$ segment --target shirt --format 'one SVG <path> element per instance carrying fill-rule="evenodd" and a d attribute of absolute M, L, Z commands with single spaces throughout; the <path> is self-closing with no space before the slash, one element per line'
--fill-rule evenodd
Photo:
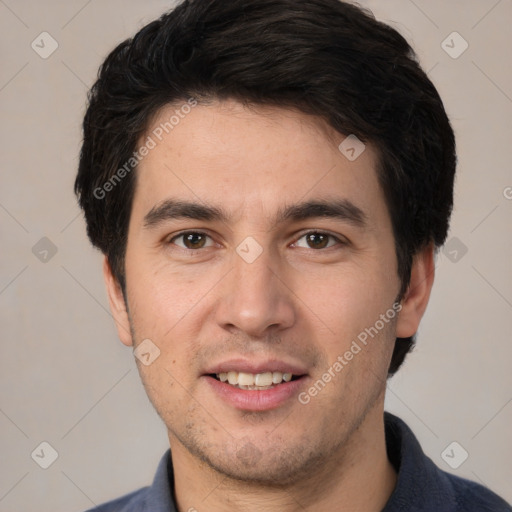
<path fill-rule="evenodd" d="M 442 471 L 423 452 L 415 436 L 406 424 L 399 418 L 386 412 L 384 416 L 387 452 L 390 461 L 397 471 L 397 482 L 394 490 L 382 512 L 512 512 L 512 507 L 491 491 L 479 484 Z M 162 458 L 151 486 L 146 487 L 93 509 L 87 512 L 177 512 L 173 494 L 174 478 L 170 448 Z"/>

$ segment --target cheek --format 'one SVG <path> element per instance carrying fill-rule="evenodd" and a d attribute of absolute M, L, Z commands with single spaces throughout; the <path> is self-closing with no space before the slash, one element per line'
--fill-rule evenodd
<path fill-rule="evenodd" d="M 182 270 L 174 269 L 165 261 L 155 263 L 155 259 L 140 262 L 140 258 L 132 258 L 126 265 L 127 281 L 130 285 L 129 293 L 133 310 L 133 318 L 137 326 L 143 326 L 148 329 L 156 336 L 161 337 L 172 330 L 195 309 L 207 291 L 212 287 L 211 278 L 203 274 L 200 276 L 189 269 Z"/>
<path fill-rule="evenodd" d="M 179 360 L 178 356 L 172 354 L 172 359 L 170 359 L 166 353 L 162 352 L 161 356 L 154 361 L 151 365 L 147 366 L 138 363 L 139 374 L 145 390 L 148 397 L 155 409 L 167 425 L 173 424 L 176 425 L 185 421 L 187 416 L 185 412 L 191 405 L 188 393 L 194 393 L 194 384 L 184 380 L 184 376 L 178 373 L 177 370 L 180 366 L 183 368 L 184 364 L 178 365 L 173 365 L 172 360 Z M 187 392 L 183 392 L 186 386 Z"/>
<path fill-rule="evenodd" d="M 131 327 L 135 337 L 135 345 L 141 344 L 142 340 L 148 339 L 158 347 L 159 355 L 151 365 L 145 366 L 137 361 L 139 372 L 152 402 L 160 395 L 152 391 L 162 389 L 170 390 L 176 388 L 176 382 L 187 382 L 190 378 L 188 374 L 193 367 L 194 355 L 197 350 L 197 330 L 199 323 L 191 321 L 201 295 L 194 282 L 175 279 L 163 279 L 159 273 L 152 273 L 137 283 L 132 279 L 128 298 L 129 302 Z M 162 395 L 169 396 L 169 392 Z"/>
<path fill-rule="evenodd" d="M 349 343 L 364 329 L 374 325 L 381 315 L 391 307 L 395 298 L 394 289 L 397 285 L 379 270 L 372 271 L 370 267 L 363 269 L 345 269 L 322 276 L 308 275 L 297 294 L 304 302 L 309 310 L 308 314 L 312 319 L 316 317 L 322 323 L 328 327 L 335 345 L 339 344 L 341 340 Z"/>

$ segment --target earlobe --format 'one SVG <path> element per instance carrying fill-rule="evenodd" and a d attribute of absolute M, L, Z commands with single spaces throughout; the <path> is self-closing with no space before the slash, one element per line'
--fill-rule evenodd
<path fill-rule="evenodd" d="M 396 336 L 399 338 L 406 338 L 414 335 L 417 331 L 422 317 L 426 309 L 429 299 L 434 280 L 435 269 L 434 258 L 434 245 L 430 244 L 414 256 L 411 272 L 411 277 L 408 289 L 402 301 L 402 308 L 397 323 L 397 329 Z"/>
<path fill-rule="evenodd" d="M 104 256 L 103 265 L 103 273 L 109 301 L 110 309 L 115 322 L 119 337 L 122 343 L 128 346 L 133 346 L 133 340 L 131 334 L 129 318 L 127 308 L 121 288 L 120 284 L 114 276 L 110 265 L 106 256 Z"/>

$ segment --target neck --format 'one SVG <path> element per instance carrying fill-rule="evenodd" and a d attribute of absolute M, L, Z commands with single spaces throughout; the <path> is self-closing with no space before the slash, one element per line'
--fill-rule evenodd
<path fill-rule="evenodd" d="M 334 509 L 345 510 L 364 510 L 370 512 L 381 512 L 396 485 L 396 472 L 387 457 L 383 416 L 383 402 L 376 407 L 369 412 L 362 423 L 345 443 L 308 476 L 286 486 L 271 487 L 235 480 L 220 474 L 188 452 L 178 440 L 170 435 L 175 483 L 175 495 L 179 512 L 201 512 L 205 510 L 213 512 L 234 512 L 250 510 L 254 512 L 295 512 L 299 510 L 329 511 Z"/>

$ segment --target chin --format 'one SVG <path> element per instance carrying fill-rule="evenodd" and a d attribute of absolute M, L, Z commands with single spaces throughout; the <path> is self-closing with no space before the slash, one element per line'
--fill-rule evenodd
<path fill-rule="evenodd" d="M 217 473 L 232 480 L 259 486 L 280 488 L 292 485 L 311 476 L 315 469 L 321 467 L 331 449 L 326 450 L 318 446 L 312 446 L 310 439 L 301 439 L 294 443 L 285 445 L 283 440 L 264 447 L 256 446 L 248 437 L 230 443 L 223 447 L 212 446 L 206 447 L 188 446 L 189 451 Z"/>

